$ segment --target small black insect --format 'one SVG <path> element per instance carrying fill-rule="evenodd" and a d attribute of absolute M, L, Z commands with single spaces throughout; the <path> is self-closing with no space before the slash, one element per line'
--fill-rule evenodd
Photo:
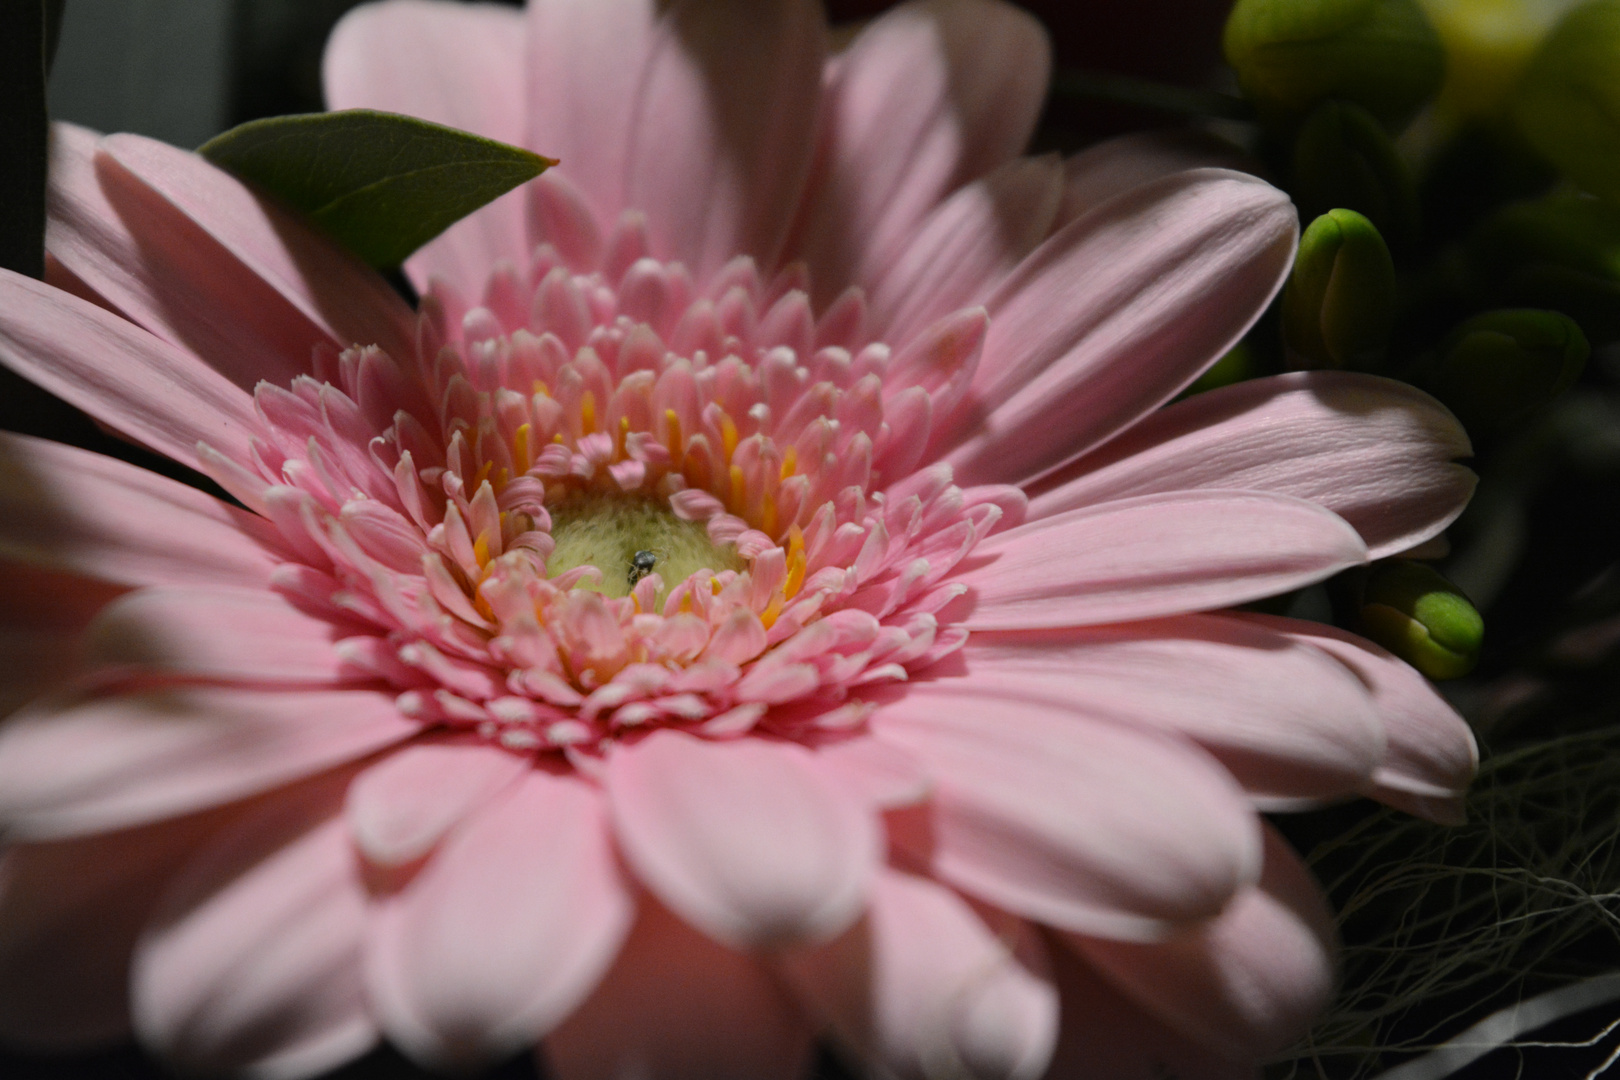
<path fill-rule="evenodd" d="M 628 575 L 628 584 L 632 588 L 644 577 L 653 571 L 657 561 L 657 554 L 651 550 L 638 550 L 634 554 L 630 564 Z"/>

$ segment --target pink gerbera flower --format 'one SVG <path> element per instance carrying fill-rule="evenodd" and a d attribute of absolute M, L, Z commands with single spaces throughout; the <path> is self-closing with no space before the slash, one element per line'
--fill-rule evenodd
<path fill-rule="evenodd" d="M 819 1035 L 885 1076 L 1237 1075 L 1302 1032 L 1332 988 L 1331 922 L 1306 870 L 1256 814 L 1364 793 L 1439 819 L 1455 816 L 1475 759 L 1469 731 L 1412 670 L 1366 642 L 1318 625 L 1219 611 L 1433 539 L 1469 496 L 1464 433 L 1432 399 L 1385 379 L 1322 372 L 1258 380 L 1160 408 L 1245 332 L 1288 271 L 1297 223 L 1286 197 L 1195 140 L 1133 136 L 1070 159 L 1020 158 L 1046 85 L 1047 47 L 1032 20 L 995 0 L 917 0 L 880 18 L 835 56 L 813 0 L 545 0 L 516 9 L 395 0 L 351 13 L 326 57 L 330 103 L 411 112 L 558 155 L 560 167 L 448 232 L 408 265 L 425 298 L 415 314 L 374 274 L 201 158 L 140 138 L 58 130 L 49 237 L 53 286 L 0 274 L 0 358 L 123 434 L 215 478 L 245 509 L 117 461 L 16 435 L 2 439 L 7 719 L 0 729 L 0 1034 L 39 1047 L 78 1045 L 128 1030 L 178 1067 L 308 1077 L 388 1040 L 421 1062 L 463 1068 L 541 1043 L 558 1077 L 795 1078 Z"/>

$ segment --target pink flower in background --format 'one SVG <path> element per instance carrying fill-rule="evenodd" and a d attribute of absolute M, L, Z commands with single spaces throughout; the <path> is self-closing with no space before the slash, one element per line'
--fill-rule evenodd
<path fill-rule="evenodd" d="M 1127 137 L 1068 160 L 1019 157 L 1045 92 L 1046 43 L 1029 17 L 993 0 L 921 0 L 884 15 L 835 56 L 812 0 L 544 0 L 528 9 L 394 0 L 358 9 L 337 28 L 326 58 L 330 105 L 410 112 L 559 156 L 556 170 L 455 227 L 407 265 L 425 300 L 415 315 L 374 274 L 201 158 L 137 137 L 57 131 L 51 213 L 52 286 L 0 273 L 0 359 L 125 435 L 211 476 L 247 509 L 95 454 L 12 435 L 0 441 L 6 685 L 0 754 L 0 1036 L 38 1047 L 78 1046 L 128 1031 L 181 1068 L 280 1078 L 318 1074 L 387 1039 L 419 1061 L 464 1069 L 540 1043 L 558 1077 L 798 1078 L 818 1035 L 880 1071 L 927 1076 L 1238 1076 L 1300 1034 L 1332 991 L 1332 924 L 1308 872 L 1256 814 L 1364 793 L 1442 820 L 1455 817 L 1475 760 L 1469 731 L 1416 673 L 1369 643 L 1318 625 L 1223 610 L 1431 540 L 1471 492 L 1463 432 L 1434 401 L 1393 381 L 1327 372 L 1258 380 L 1162 407 L 1248 329 L 1286 275 L 1298 228 L 1287 198 L 1190 137 Z"/>

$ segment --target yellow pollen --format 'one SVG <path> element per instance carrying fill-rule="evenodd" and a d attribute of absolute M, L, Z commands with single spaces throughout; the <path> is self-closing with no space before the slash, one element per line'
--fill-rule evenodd
<path fill-rule="evenodd" d="M 484 482 L 488 480 L 493 470 L 495 463 L 494 461 L 486 461 L 480 468 L 471 485 L 474 490 L 482 486 Z"/>
<path fill-rule="evenodd" d="M 555 444 L 561 445 L 565 443 L 565 438 L 561 432 L 556 432 L 553 436 L 551 441 Z"/>
<path fill-rule="evenodd" d="M 596 430 L 596 404 L 593 391 L 586 391 L 583 395 L 580 403 L 581 431 L 583 435 L 593 434 Z"/>
<path fill-rule="evenodd" d="M 729 470 L 730 488 L 730 505 L 732 510 L 740 516 L 744 515 L 746 511 L 746 487 L 744 473 L 739 465 L 731 465 Z"/>
<path fill-rule="evenodd" d="M 532 435 L 532 426 L 526 422 L 518 428 L 513 438 L 513 451 L 517 466 L 521 472 L 527 473 L 533 464 L 530 443 Z"/>
<path fill-rule="evenodd" d="M 616 455 L 623 455 L 625 451 L 627 437 L 630 432 L 630 422 L 628 417 L 620 417 L 619 427 L 615 450 Z"/>
<path fill-rule="evenodd" d="M 795 473 L 796 467 L 796 450 L 793 445 L 789 445 L 784 449 L 782 465 L 780 472 L 780 479 L 785 480 Z"/>
<path fill-rule="evenodd" d="M 490 545 L 487 531 L 482 531 L 475 541 L 473 547 L 475 558 L 481 570 L 487 568 L 490 561 Z"/>

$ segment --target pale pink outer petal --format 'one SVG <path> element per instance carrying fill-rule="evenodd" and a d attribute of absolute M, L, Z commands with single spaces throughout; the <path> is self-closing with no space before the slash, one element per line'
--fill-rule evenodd
<path fill-rule="evenodd" d="M 10 836 L 25 839 L 54 839 L 138 825 L 238 799 L 357 758 L 415 735 L 421 726 L 400 716 L 391 695 L 370 691 L 278 691 L 200 686 L 174 686 L 113 696 L 37 701 L 0 724 L 0 815 Z"/>
<path fill-rule="evenodd" d="M 1000 927 L 989 926 L 959 895 L 926 878 L 887 869 L 877 878 L 866 918 L 836 940 L 818 948 L 792 951 L 778 962 L 786 980 L 814 1015 L 824 1018 L 840 1041 L 881 1075 L 901 1077 L 973 1076 L 985 1080 L 1033 1080 L 1043 1074 L 1058 1034 L 1058 994 L 1041 970 L 1034 970 L 1014 954 Z M 1044 950 L 1025 927 L 1025 937 L 1044 961 Z"/>
<path fill-rule="evenodd" d="M 1062 947 L 1051 949 L 1054 974 L 1061 993 L 1062 1017 L 1058 1046 L 1044 1080 L 1069 1080 L 1094 1077 L 1110 1080 L 1258 1080 L 1259 1071 L 1252 1062 L 1234 1062 L 1183 1035 L 1134 1004 L 1082 960 Z"/>
<path fill-rule="evenodd" d="M 389 1039 L 419 1061 L 460 1068 L 498 1060 L 534 1043 L 577 1007 L 594 988 L 619 951 L 635 912 L 632 898 L 616 864 L 600 793 L 584 780 L 533 771 L 474 814 L 448 837 L 420 874 L 374 913 L 366 951 L 366 980 L 372 1004 Z"/>
<path fill-rule="evenodd" d="M 87 664 L 112 668 L 117 673 L 161 674 L 179 678 L 297 686 L 332 686 L 365 679 L 366 674 L 347 671 L 334 646 L 334 640 L 352 632 L 300 612 L 278 593 L 248 588 L 171 586 L 137 590 L 108 605 L 88 628 L 82 646 Z"/>
<path fill-rule="evenodd" d="M 775 263 L 803 190 L 812 155 L 826 32 L 821 7 L 813 0 L 685 0 L 665 9 L 632 114 L 628 118 L 631 138 L 626 157 L 625 201 L 645 214 L 655 256 L 684 262 L 700 286 L 735 255 L 752 255 L 765 267 Z"/>
<path fill-rule="evenodd" d="M 962 623 L 971 630 L 1014 630 L 1087 625 L 1143 619 L 1228 606 L 1288 591 L 1366 561 L 1365 549 L 1355 531 L 1339 517 L 1312 503 L 1290 497 L 1253 492 L 1203 491 L 1130 498 L 1051 516 L 990 537 L 975 549 L 971 563 L 956 579 L 970 588 L 971 605 Z"/>
<path fill-rule="evenodd" d="M 720 945 L 690 927 L 648 895 L 638 902 L 638 917 L 618 957 L 591 997 L 544 1040 L 544 1054 L 549 1072 L 560 1080 L 798 1080 L 807 1073 L 813 1032 L 803 1016 L 758 960 Z"/>
<path fill-rule="evenodd" d="M 658 41 L 658 0 L 537 0 L 526 8 L 527 129 L 524 144 L 560 161 L 554 169 L 582 195 L 603 227 L 613 224 L 626 208 L 630 130 L 627 120 L 634 112 L 650 57 Z"/>
<path fill-rule="evenodd" d="M 349 790 L 345 809 L 357 848 L 370 862 L 387 867 L 407 866 L 430 852 L 460 822 L 528 771 L 530 763 L 523 757 L 484 743 L 418 742 L 389 755 L 360 773 Z"/>
<path fill-rule="evenodd" d="M 1144 1008 L 1198 1041 L 1235 1060 L 1257 1060 L 1279 1052 L 1301 1037 L 1331 1000 L 1334 989 L 1336 940 L 1332 913 L 1307 868 L 1274 830 L 1266 829 L 1265 869 L 1258 885 L 1240 893 L 1220 915 L 1165 942 L 1145 945 L 1068 936 L 1063 939 Z"/>
<path fill-rule="evenodd" d="M 959 483 L 1025 482 L 1068 462 L 1170 399 L 1243 335 L 1282 285 L 1292 260 L 1298 233 L 1296 213 L 1285 194 L 1250 176 L 1218 169 L 1196 169 L 1130 189 L 1063 228 L 1023 263 L 990 298 L 991 331 L 967 398 L 949 423 L 941 421 L 934 445 L 956 469 Z"/>
<path fill-rule="evenodd" d="M 57 123 L 52 132 L 46 248 L 58 262 L 138 324 L 160 338 L 199 357 L 237 385 L 250 390 L 260 378 L 283 384 L 308 371 L 311 348 L 326 337 L 262 279 L 109 157 L 97 155 L 99 135 L 71 125 Z"/>
<path fill-rule="evenodd" d="M 1088 714 L 1180 732 L 1200 743 L 1228 768 L 1262 809 L 1283 810 L 1361 792 L 1385 755 L 1385 738 L 1380 718 L 1360 681 L 1316 650 L 1278 633 L 1215 616 L 1191 615 L 1151 622 L 1070 630 L 974 633 L 959 655 L 969 678 L 1014 699 L 1023 697 L 1080 703 Z"/>
<path fill-rule="evenodd" d="M 935 794 L 927 805 L 890 817 L 893 848 L 929 866 L 933 875 L 1009 911 L 1049 925 L 1110 937 L 1151 941 L 1178 924 L 1210 916 L 1260 873 L 1259 822 L 1240 789 L 1214 760 L 1190 743 L 1161 733 L 1091 718 L 1077 704 L 1006 700 L 995 687 L 977 689 L 971 677 L 909 687 L 876 710 L 870 723 L 875 734 L 917 754 L 936 781 Z"/>
<path fill-rule="evenodd" d="M 883 847 L 874 809 L 815 765 L 812 755 L 794 745 L 750 740 L 727 743 L 707 742 L 667 729 L 613 754 L 606 765 L 605 787 L 619 845 L 635 874 L 679 915 L 717 940 L 745 948 L 827 938 L 843 930 L 860 914 Z"/>
<path fill-rule="evenodd" d="M 1055 157 L 1016 159 L 956 191 L 919 224 L 886 271 L 874 276 L 870 285 L 872 328 L 889 343 L 904 343 L 938 319 L 958 309 L 980 303 L 1046 237 L 1061 194 L 1061 169 Z"/>
<path fill-rule="evenodd" d="M 409 355 L 415 344 L 415 322 L 409 306 L 377 272 L 312 226 L 301 214 L 289 210 L 204 159 L 156 140 L 130 134 L 113 134 L 102 141 L 102 150 L 136 182 L 150 190 L 280 294 L 283 300 L 340 346 L 375 344 L 399 359 Z M 144 242 L 151 225 L 142 223 L 137 231 Z M 307 355 L 290 359 L 307 363 Z"/>
<path fill-rule="evenodd" d="M 259 813 L 219 833 L 173 881 L 136 948 L 131 983 L 134 1023 L 140 1041 L 179 1068 L 193 1073 L 229 1073 L 258 1080 L 303 1080 L 358 1056 L 375 1045 L 379 1034 L 366 1005 L 360 974 L 361 943 L 365 921 L 365 891 L 337 805 L 347 776 L 327 776 L 312 784 L 278 793 Z"/>
<path fill-rule="evenodd" d="M 251 395 L 200 361 L 104 309 L 42 283 L 6 270 L 0 270 L 0 363 L 135 440 L 184 464 L 197 463 L 196 443 L 204 441 L 232 460 L 249 460 L 248 439 L 258 430 Z"/>
<path fill-rule="evenodd" d="M 157 585 L 266 586 L 280 560 L 263 520 L 188 486 L 118 460 L 73 447 L 11 433 L 0 433 L 0 556 L 33 566 L 130 586 Z"/>
<path fill-rule="evenodd" d="M 1046 35 L 1032 16 L 998 0 L 917 0 L 899 6 L 874 21 L 830 67 L 822 159 L 798 227 L 795 253 L 810 264 L 818 305 L 824 306 L 850 284 L 868 284 L 913 236 L 920 222 L 952 191 L 1019 154 L 1033 130 L 1044 97 L 1051 61 Z"/>
<path fill-rule="evenodd" d="M 423 0 L 387 0 L 354 8 L 334 28 L 324 52 L 322 76 L 329 109 L 368 108 L 407 114 L 511 144 L 523 144 L 526 131 L 524 16 L 520 11 L 490 3 L 463 4 Z M 495 261 L 504 257 L 521 265 L 527 262 L 524 194 L 510 192 L 458 223 L 407 260 L 407 270 L 420 289 L 440 275 L 465 295 L 480 296 Z"/>
<path fill-rule="evenodd" d="M 129 1027 L 129 963 L 134 944 L 169 878 L 228 817 L 218 811 L 136 829 L 56 843 L 10 845 L 0 856 L 0 1039 L 13 1046 L 59 1053 L 126 1037 Z"/>
<path fill-rule="evenodd" d="M 79 636 L 100 610 L 124 592 L 119 586 L 0 559 L 0 719 L 36 696 L 62 684 L 75 675 L 80 667 Z"/>
<path fill-rule="evenodd" d="M 872 805 L 885 809 L 913 805 L 924 800 L 931 790 L 931 781 L 921 763 L 913 755 L 864 733 L 854 737 L 817 747 L 815 753 L 818 764 L 834 779 L 857 793 Z"/>
<path fill-rule="evenodd" d="M 1066 183 L 1057 218 L 1058 228 L 1119 194 L 1162 177 L 1197 168 L 1219 168 L 1242 172 L 1252 171 L 1254 162 L 1234 145 L 1214 135 L 1191 129 L 1173 129 L 1156 131 L 1138 132 L 1113 138 L 1090 147 L 1065 161 Z"/>
<path fill-rule="evenodd" d="M 1283 633 L 1321 650 L 1347 666 L 1368 687 L 1387 734 L 1389 748 L 1365 793 L 1412 814 L 1446 824 L 1460 824 L 1465 818 L 1465 795 L 1479 763 L 1477 744 L 1469 726 L 1420 673 L 1378 645 L 1332 626 L 1273 616 L 1245 613 L 1234 617 Z"/>
<path fill-rule="evenodd" d="M 1462 512 L 1478 478 L 1455 460 L 1472 454 L 1466 433 L 1443 405 L 1409 385 L 1373 376 L 1325 371 L 1297 373 L 1255 380 L 1201 394 L 1149 416 L 1107 444 L 1043 481 L 1028 510 L 1032 519 L 1099 502 L 1150 493 L 1211 487 L 1275 492 L 1314 501 L 1344 518 L 1361 533 L 1372 558 L 1388 557 L 1434 537 Z"/>

